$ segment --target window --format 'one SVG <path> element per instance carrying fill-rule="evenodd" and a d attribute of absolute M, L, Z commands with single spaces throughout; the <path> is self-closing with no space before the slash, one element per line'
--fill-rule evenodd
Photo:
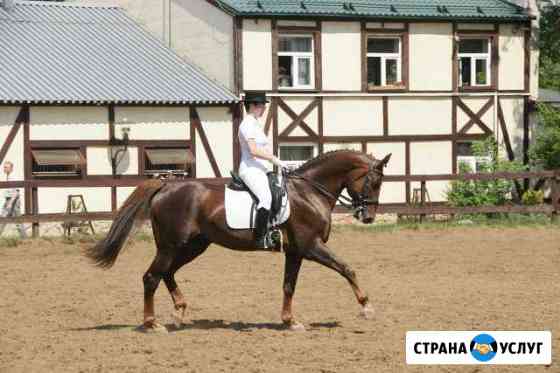
<path fill-rule="evenodd" d="M 82 166 L 86 164 L 86 160 L 79 149 L 50 149 L 46 150 L 40 149 L 32 149 L 32 156 L 33 160 L 32 169 L 32 175 L 39 177 L 76 177 L 81 175 Z"/>
<path fill-rule="evenodd" d="M 491 81 L 491 56 L 490 52 L 491 48 L 491 38 L 462 38 L 459 42 L 458 58 L 459 60 L 459 86 L 465 87 L 489 86 Z"/>
<path fill-rule="evenodd" d="M 474 156 L 472 149 L 472 142 L 457 142 L 457 163 L 459 167 L 459 171 L 471 173 L 481 172 L 481 166 L 489 162 L 491 157 L 482 157 Z"/>
<path fill-rule="evenodd" d="M 279 35 L 278 62 L 278 87 L 281 89 L 310 89 L 314 88 L 314 73 L 313 36 L 309 35 Z"/>
<path fill-rule="evenodd" d="M 145 174 L 165 173 L 180 174 L 184 175 L 190 173 L 190 168 L 194 162 L 194 158 L 190 150 L 186 148 L 149 148 L 145 150 Z"/>
<path fill-rule="evenodd" d="M 401 37 L 386 37 L 370 36 L 367 40 L 367 83 L 368 89 L 374 89 L 380 87 L 403 87 L 402 76 L 402 46 Z"/>
<path fill-rule="evenodd" d="M 317 154 L 317 146 L 313 144 L 303 144 L 300 143 L 296 144 L 279 144 L 279 151 L 280 159 L 287 162 L 290 169 L 296 169 L 308 160 L 314 158 Z"/>

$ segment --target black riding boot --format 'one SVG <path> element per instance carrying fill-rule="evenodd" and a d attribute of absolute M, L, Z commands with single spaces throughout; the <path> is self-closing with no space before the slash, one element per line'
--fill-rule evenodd
<path fill-rule="evenodd" d="M 257 248 L 268 248 L 266 237 L 268 225 L 268 221 L 270 213 L 270 211 L 264 208 L 259 208 L 257 211 L 256 220 L 255 235 L 255 239 Z"/>

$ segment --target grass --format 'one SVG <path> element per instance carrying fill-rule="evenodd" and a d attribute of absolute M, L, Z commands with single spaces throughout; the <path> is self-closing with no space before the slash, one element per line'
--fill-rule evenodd
<path fill-rule="evenodd" d="M 497 228 L 512 228 L 529 227 L 560 228 L 559 222 L 551 222 L 550 217 L 542 214 L 513 214 L 490 217 L 480 215 L 471 215 L 457 216 L 454 220 L 440 221 L 436 221 L 427 219 L 421 223 L 418 221 L 406 220 L 396 223 L 383 223 L 370 225 L 356 224 L 350 224 L 346 225 L 340 224 L 333 225 L 333 232 L 348 230 L 363 232 L 393 232 L 407 230 L 442 230 L 456 228 L 466 229 L 486 227 Z"/>

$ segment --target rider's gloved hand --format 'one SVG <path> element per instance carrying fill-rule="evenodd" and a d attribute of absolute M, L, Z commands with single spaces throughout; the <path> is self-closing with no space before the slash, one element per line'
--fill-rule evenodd
<path fill-rule="evenodd" d="M 288 167 L 286 163 L 275 156 L 271 159 L 271 162 L 281 170 L 284 169 L 288 170 Z"/>

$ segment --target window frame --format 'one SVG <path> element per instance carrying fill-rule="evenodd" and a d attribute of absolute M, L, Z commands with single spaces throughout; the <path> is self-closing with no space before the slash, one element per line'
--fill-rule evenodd
<path fill-rule="evenodd" d="M 493 76 L 492 67 L 492 37 L 468 36 L 462 36 L 458 41 L 457 59 L 459 64 L 458 85 L 462 88 L 474 87 L 478 88 L 482 87 L 483 88 L 492 86 L 492 80 Z M 461 53 L 459 49 L 461 40 L 469 40 L 486 40 L 487 46 L 487 53 Z M 478 84 L 476 76 L 477 75 L 476 68 L 476 64 L 478 60 L 486 60 L 486 69 L 487 75 L 485 84 Z M 463 86 L 462 66 L 461 60 L 464 58 L 470 58 L 471 79 L 469 86 Z"/>
<path fill-rule="evenodd" d="M 192 146 L 161 146 L 155 145 L 153 146 L 148 146 L 142 147 L 142 175 L 147 176 L 152 176 L 160 174 L 164 174 L 187 177 L 192 177 L 195 164 L 195 160 L 194 155 L 192 152 Z M 185 170 L 159 169 L 152 169 L 147 167 L 151 162 L 147 152 L 151 150 L 170 150 L 181 149 L 191 153 L 192 158 L 192 162 L 186 164 Z"/>
<path fill-rule="evenodd" d="M 84 147 L 70 146 L 63 146 L 59 147 L 33 147 L 30 149 L 31 155 L 31 177 L 35 179 L 81 179 L 87 176 L 87 155 L 83 148 Z M 41 166 L 37 162 L 33 152 L 36 151 L 74 151 L 79 154 L 81 161 L 80 163 L 73 165 L 77 168 L 76 172 L 54 171 L 36 171 L 34 170 L 36 166 Z M 44 165 L 44 167 L 52 166 L 56 166 L 58 165 Z M 66 166 L 61 164 L 60 166 Z"/>
<path fill-rule="evenodd" d="M 285 160 L 281 158 L 281 147 L 300 146 L 308 146 L 313 148 L 313 154 L 310 159 L 318 156 L 319 152 L 319 147 L 317 143 L 309 142 L 301 142 L 280 142 L 278 145 L 278 158 L 287 163 L 289 168 L 292 168 L 294 165 L 293 169 L 297 168 L 304 163 L 308 161 L 308 159 L 304 160 Z"/>
<path fill-rule="evenodd" d="M 383 88 L 389 88 L 400 87 L 402 84 L 402 36 L 391 36 L 371 35 L 367 35 L 367 43 L 372 39 L 392 39 L 398 41 L 398 53 L 380 53 L 368 52 L 366 49 L 366 70 L 368 65 L 367 63 L 369 58 L 380 58 L 381 62 L 380 66 L 381 68 L 381 85 L 370 88 L 370 83 L 371 82 L 367 81 L 368 89 L 373 90 Z M 386 81 L 387 77 L 386 64 L 387 60 L 397 60 L 397 82 L 401 82 L 401 85 L 387 85 Z M 369 70 L 368 73 L 369 76 Z"/>
<path fill-rule="evenodd" d="M 455 92 L 467 91 L 472 92 L 485 92 L 497 90 L 498 84 L 498 72 L 499 50 L 498 42 L 499 34 L 497 31 L 489 31 L 487 32 L 475 30 L 472 31 L 462 30 L 455 32 L 454 43 L 454 50 L 453 67 L 454 71 L 453 84 Z M 479 85 L 463 86 L 462 83 L 460 55 L 473 55 L 488 56 L 487 69 L 488 78 L 487 79 L 488 84 L 484 85 Z M 488 54 L 464 53 L 459 53 L 459 44 L 461 39 L 488 39 Z M 474 64 L 475 72 L 471 80 L 476 82 L 476 58 L 471 59 L 471 70 Z"/>
<path fill-rule="evenodd" d="M 457 154 L 456 157 L 457 168 L 457 172 L 459 173 L 460 163 L 464 163 L 468 164 L 471 168 L 471 173 L 479 173 L 478 166 L 479 164 L 485 162 L 491 162 L 491 158 L 488 156 L 484 156 L 466 155 L 461 155 Z M 458 149 L 460 143 L 465 144 L 470 144 L 471 148 L 474 141 L 468 141 L 462 140 L 464 141 L 458 141 L 456 145 Z"/>
<path fill-rule="evenodd" d="M 312 90 L 316 89 L 316 55 L 315 50 L 316 46 L 315 37 L 313 32 L 290 32 L 279 30 L 277 39 L 276 65 L 277 67 L 275 77 L 273 77 L 279 90 L 293 91 L 294 90 Z M 295 38 L 299 37 L 308 38 L 311 40 L 311 52 L 283 52 L 279 50 L 280 38 L 290 37 Z M 279 86 L 279 61 L 280 57 L 292 57 L 292 86 Z M 301 84 L 294 85 L 294 80 L 299 80 L 298 74 L 299 60 L 301 58 L 305 58 L 310 60 L 310 75 L 309 79 L 310 83 L 309 85 L 299 85 Z"/>
<path fill-rule="evenodd" d="M 362 92 L 368 93 L 383 92 L 405 92 L 409 90 L 409 22 L 404 22 L 402 28 L 368 28 L 368 22 L 362 22 L 362 79 Z M 370 87 L 368 83 L 368 51 L 367 46 L 369 38 L 399 38 L 400 56 L 400 63 L 398 67 L 400 74 L 400 85 L 395 85 Z"/>

